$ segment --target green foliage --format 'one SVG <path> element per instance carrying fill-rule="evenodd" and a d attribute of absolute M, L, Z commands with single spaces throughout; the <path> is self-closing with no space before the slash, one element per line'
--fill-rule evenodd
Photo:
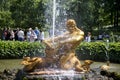
<path fill-rule="evenodd" d="M 87 57 L 83 57 L 83 58 L 87 58 L 95 60 L 102 60 L 100 59 L 104 57 L 105 59 L 105 50 L 106 52 L 105 44 L 101 42 L 92 42 L 88 43 L 84 42 L 78 47 L 77 52 L 80 52 L 80 54 L 85 54 Z M 79 53 L 78 56 L 80 56 Z M 87 55 L 88 55 L 89 56 L 87 56 Z"/>
<path fill-rule="evenodd" d="M 44 10 L 45 10 L 43 6 L 45 5 L 43 4 L 42 0 L 26 0 L 20 1 L 22 0 L 17 0 L 13 2 L 10 8 L 10 10 L 12 14 L 13 15 L 11 15 L 13 19 L 15 22 L 15 26 L 23 27 L 24 25 L 24 28 L 31 27 L 39 26 L 37 27 L 41 28 L 43 25 L 44 27 Z"/>
<path fill-rule="evenodd" d="M 11 18 L 11 12 L 7 11 L 3 11 L 1 12 L 0 13 L 0 26 L 6 26 L 13 25 L 13 22 Z"/>
<path fill-rule="evenodd" d="M 105 61 L 109 59 L 111 62 L 115 62 L 120 63 L 120 42 L 114 43 L 111 42 L 107 44 L 110 44 L 108 45 L 104 42 L 83 42 L 77 47 L 76 52 L 77 54 L 76 55 L 81 59 L 79 60 L 84 59 L 90 59 L 98 61 Z M 0 41 L 0 59 L 15 58 L 22 58 L 24 56 L 42 56 L 44 55 L 44 51 L 45 47 L 44 45 L 38 42 L 32 42 L 34 43 L 27 42 L 11 41 Z"/>
<path fill-rule="evenodd" d="M 44 52 L 44 46 L 41 44 L 37 42 L 32 43 L 28 42 L 24 42 L 14 41 L 0 41 L 0 46 L 1 44 L 0 49 L 0 58 L 22 58 L 24 56 L 42 56 Z"/>
<path fill-rule="evenodd" d="M 120 57 L 119 59 L 120 55 L 120 42 L 114 43 L 108 43 L 109 45 L 109 47 L 106 43 L 102 42 L 92 42 L 88 43 L 86 42 L 82 42 L 78 48 L 76 49 L 77 55 L 78 55 L 80 59 L 90 59 L 94 60 L 101 61 L 109 60 L 113 62 L 120 62 Z"/>
<path fill-rule="evenodd" d="M 55 1 L 60 3 L 60 7 L 66 10 L 67 15 L 63 16 L 65 15 L 60 16 L 63 17 L 72 18 L 76 20 L 78 26 L 83 28 L 85 30 L 83 31 L 101 30 L 107 25 L 112 25 L 113 29 L 120 30 L 119 26 L 118 24 L 120 23 L 120 19 L 118 15 L 120 13 L 119 6 L 120 8 L 118 1 L 120 0 L 68 0 L 60 0 L 62 1 L 57 0 L 59 1 Z M 0 0 L 0 27 L 2 27 L 2 28 L 6 26 L 9 27 L 18 27 L 25 28 L 38 26 L 38 28 L 46 28 L 45 17 L 46 12 L 45 14 L 46 7 L 49 7 L 49 10 L 46 11 L 48 15 L 48 17 L 52 18 L 52 5 L 51 7 L 47 6 L 50 5 L 47 3 L 52 3 L 52 1 L 46 0 Z M 60 14 L 63 14 L 62 10 Z M 61 22 L 60 19 L 59 22 Z M 48 24 L 47 27 L 49 27 Z M 113 27 L 118 27 L 116 28 Z"/>
<path fill-rule="evenodd" d="M 110 55 L 110 59 L 114 62 L 120 62 L 120 43 L 118 42 L 116 43 L 110 43 L 109 51 Z"/>
<path fill-rule="evenodd" d="M 69 7 L 67 9 L 68 18 L 73 18 L 78 22 L 76 23 L 80 26 L 83 26 L 81 27 L 85 29 L 83 30 L 91 31 L 96 29 L 97 30 L 101 30 L 105 27 L 103 26 L 110 25 L 114 25 L 111 27 L 115 27 L 117 26 L 118 28 L 119 20 L 120 20 L 118 14 L 120 13 L 119 9 L 120 5 L 119 7 L 118 3 L 119 5 L 118 0 L 70 0 L 69 3 Z M 120 31 L 120 28 L 119 29 Z"/>

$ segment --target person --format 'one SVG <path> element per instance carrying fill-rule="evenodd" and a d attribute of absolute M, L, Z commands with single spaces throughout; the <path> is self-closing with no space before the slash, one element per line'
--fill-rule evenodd
<path fill-rule="evenodd" d="M 20 29 L 17 34 L 18 36 L 18 40 L 20 41 L 24 41 L 24 31 L 21 29 Z"/>
<path fill-rule="evenodd" d="M 17 35 L 19 31 L 19 28 L 18 28 L 14 30 L 15 37 L 15 41 L 18 41 L 18 35 Z"/>
<path fill-rule="evenodd" d="M 41 43 L 44 39 L 44 31 L 40 30 L 40 37 L 39 35 L 40 38 Z"/>
<path fill-rule="evenodd" d="M 30 42 L 30 40 L 31 32 L 32 28 L 29 28 L 26 35 L 27 41 Z"/>
<path fill-rule="evenodd" d="M 30 42 L 34 42 L 37 38 L 37 36 L 35 32 L 33 31 L 35 30 L 31 30 L 30 38 Z"/>
<path fill-rule="evenodd" d="M 38 40 L 40 35 L 40 30 L 39 32 L 38 26 L 37 28 L 36 26 L 34 31 L 37 37 L 35 41 L 37 41 Z"/>
<path fill-rule="evenodd" d="M 11 28 L 10 35 L 10 40 L 14 40 L 15 35 L 13 30 Z"/>
<path fill-rule="evenodd" d="M 75 71 L 84 71 L 84 69 L 82 67 L 81 63 L 75 54 L 75 50 L 79 45 L 84 38 L 84 32 L 78 28 L 74 19 L 69 19 L 68 21 L 67 19 L 66 25 L 68 32 L 67 30 L 64 34 L 54 37 L 55 38 L 44 39 L 42 43 L 44 43 L 46 45 L 45 52 L 46 54 L 44 58 L 40 58 L 36 61 L 38 62 L 34 61 L 36 62 L 32 61 L 29 62 L 31 63 L 28 63 L 29 61 L 26 62 L 26 59 L 24 64 L 24 60 L 23 63 L 24 65 L 28 65 L 26 66 L 24 67 L 27 68 L 27 70 L 34 70 L 35 68 L 35 66 L 31 65 L 36 63 L 38 66 L 38 64 L 44 64 L 44 66 L 48 65 L 48 67 L 51 66 L 46 63 L 53 64 L 54 64 L 59 68 L 67 70 L 70 69 L 75 69 Z M 29 69 L 26 67 L 30 67 L 30 69 Z M 32 60 L 31 58 L 30 60 Z"/>
<path fill-rule="evenodd" d="M 2 35 L 2 40 L 6 40 L 7 34 L 7 29 L 6 26 L 3 30 Z"/>
<path fill-rule="evenodd" d="M 85 42 L 91 42 L 91 34 L 92 33 L 88 32 L 85 40 L 87 41 Z"/>
<path fill-rule="evenodd" d="M 10 40 L 10 39 L 11 33 L 10 35 L 11 28 L 9 27 L 8 26 L 7 31 L 6 40 Z"/>

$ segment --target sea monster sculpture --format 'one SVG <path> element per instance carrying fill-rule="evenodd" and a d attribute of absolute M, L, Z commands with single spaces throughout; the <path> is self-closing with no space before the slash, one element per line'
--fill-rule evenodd
<path fill-rule="evenodd" d="M 28 57 L 23 58 L 23 61 L 21 62 L 24 66 L 24 70 L 27 71 L 34 71 L 34 70 L 39 68 L 40 69 L 47 67 L 50 67 L 51 65 L 55 65 L 56 67 L 61 69 L 66 70 L 74 69 L 76 71 L 80 71 L 78 72 L 84 71 L 84 68 L 83 68 L 81 63 L 75 54 L 75 50 L 79 45 L 83 39 L 84 37 L 84 32 L 78 28 L 77 28 L 75 20 L 71 19 L 69 19 L 69 21 L 68 19 L 66 23 L 67 31 L 63 34 L 59 36 L 55 37 L 54 36 L 54 41 L 53 38 L 45 39 L 43 42 L 46 46 L 45 52 L 46 56 L 42 58 L 40 57 L 36 57 L 32 58 Z"/>

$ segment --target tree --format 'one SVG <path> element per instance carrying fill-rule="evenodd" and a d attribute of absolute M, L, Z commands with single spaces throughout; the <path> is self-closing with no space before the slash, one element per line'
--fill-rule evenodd
<path fill-rule="evenodd" d="M 11 8 L 9 8 L 11 4 L 11 1 L 9 0 L 0 0 L 0 26 L 1 28 L 6 27 L 12 26 L 14 22 L 11 17 L 11 12 L 8 10 Z"/>
<path fill-rule="evenodd" d="M 12 17 L 15 22 L 15 26 L 20 27 L 28 28 L 29 27 L 34 27 L 38 26 L 40 29 L 43 25 L 44 27 L 44 5 L 42 1 L 43 0 L 17 0 L 13 2 L 11 7 L 10 8 L 11 14 L 12 12 Z"/>

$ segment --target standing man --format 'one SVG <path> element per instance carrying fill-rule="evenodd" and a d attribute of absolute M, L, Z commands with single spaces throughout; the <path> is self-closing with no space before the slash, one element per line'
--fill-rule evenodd
<path fill-rule="evenodd" d="M 38 29 L 38 26 L 37 28 L 36 26 L 34 31 L 37 36 L 37 39 L 35 41 L 39 40 L 40 32 Z"/>
<path fill-rule="evenodd" d="M 86 41 L 89 42 L 91 42 L 91 34 L 92 33 L 88 32 L 86 37 Z"/>
<path fill-rule="evenodd" d="M 40 30 L 40 41 L 42 42 L 44 39 L 44 31 Z"/>
<path fill-rule="evenodd" d="M 24 41 L 24 31 L 21 29 L 19 30 L 17 36 L 18 34 L 18 40 L 20 41 Z"/>

